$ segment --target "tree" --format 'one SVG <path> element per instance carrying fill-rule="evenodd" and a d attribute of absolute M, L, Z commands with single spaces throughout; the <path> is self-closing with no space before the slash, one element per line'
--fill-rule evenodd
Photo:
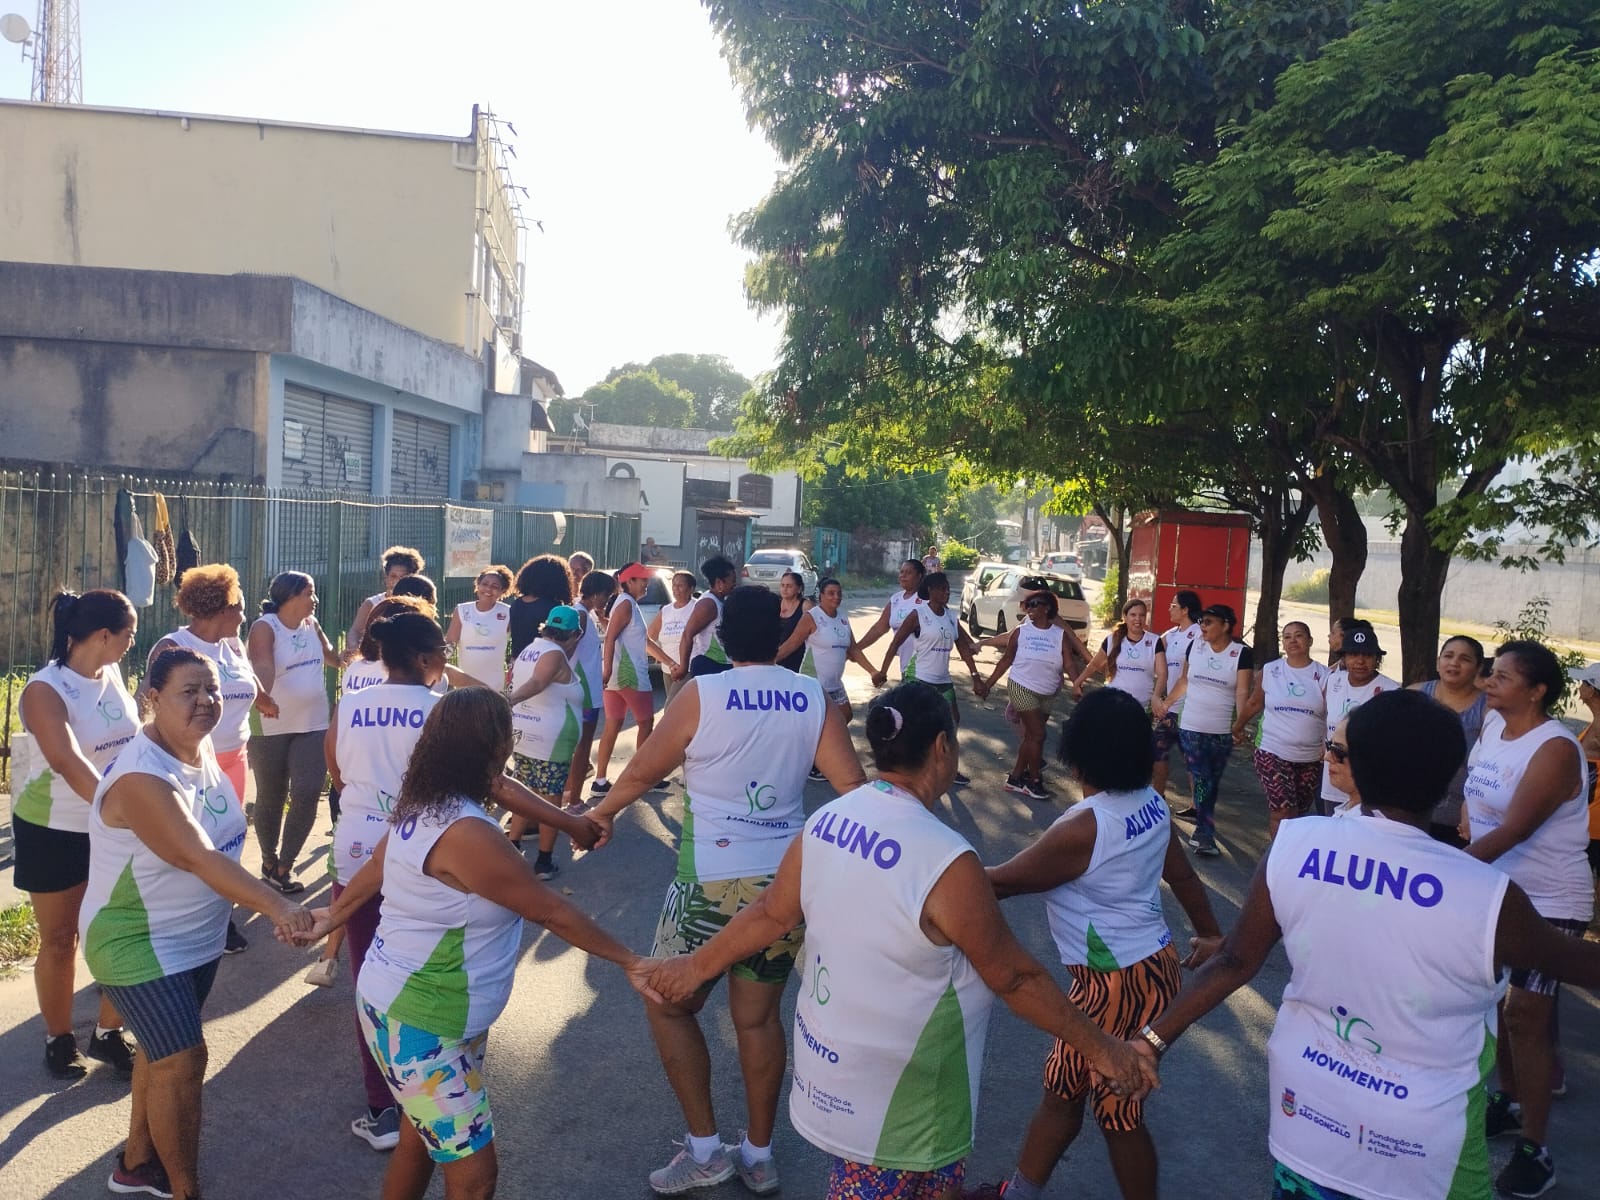
<path fill-rule="evenodd" d="M 841 529 L 851 533 L 898 534 L 924 541 L 933 529 L 936 514 L 946 492 L 945 472 L 887 472 L 871 477 L 853 474 L 842 463 L 833 463 L 804 488 L 804 522 L 809 525 Z"/>
<path fill-rule="evenodd" d="M 694 399 L 689 392 L 677 384 L 664 379 L 653 369 L 637 369 L 618 374 L 604 382 L 594 385 L 583 393 L 578 402 L 582 406 L 593 406 L 594 420 L 619 424 L 671 428 L 684 428 L 690 426 L 694 413 Z"/>
<path fill-rule="evenodd" d="M 607 377 L 609 381 L 622 374 L 642 369 L 655 371 L 660 378 L 678 385 L 692 395 L 694 404 L 693 427 L 711 430 L 732 430 L 743 397 L 751 390 L 752 382 L 735 369 L 725 356 L 707 354 L 674 353 L 655 356 L 641 369 L 637 363 L 614 369 Z"/>

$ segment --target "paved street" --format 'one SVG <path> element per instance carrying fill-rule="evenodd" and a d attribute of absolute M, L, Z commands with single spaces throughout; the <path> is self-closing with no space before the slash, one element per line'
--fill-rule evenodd
<path fill-rule="evenodd" d="M 519 1197 L 646 1197 L 646 1172 L 666 1161 L 683 1128 L 650 1041 L 639 1003 L 618 972 L 530 928 L 515 994 L 491 1036 L 488 1070 L 495 1111 L 503 1195 Z M 348 975 L 326 991 L 302 983 L 308 955 L 277 944 L 259 918 L 244 925 L 251 949 L 224 962 L 206 1016 L 211 1057 L 202 1152 L 208 1196 L 233 1200 L 376 1196 L 385 1161 L 347 1132 L 362 1103 Z M 1148 1110 L 1162 1158 L 1166 1194 L 1256 1198 L 1268 1194 L 1264 1046 L 1287 966 L 1278 951 L 1256 982 L 1191 1033 L 1165 1063 L 1165 1085 Z M 40 1062 L 43 1033 L 28 976 L 0 981 L 0 1197 L 11 1200 L 99 1198 L 128 1121 L 127 1088 L 102 1068 L 70 1088 L 48 1078 Z M 620 822 L 613 846 L 565 864 L 556 884 L 626 943 L 647 949 L 673 862 L 672 842 L 681 819 L 681 788 L 637 804 Z M 1028 843 L 1059 811 L 1005 793 L 1000 786 L 1014 747 L 1001 699 L 975 703 L 958 669 L 964 711 L 963 766 L 975 782 L 946 801 L 946 815 L 988 861 L 999 861 Z M 1036 1100 L 1047 1038 L 998 1007 L 990 1038 L 972 1180 L 1007 1172 Z M 1572 991 L 1563 1002 L 1563 1034 L 1571 1095 L 1556 1103 L 1551 1139 L 1563 1181 L 1555 1196 L 1596 1195 L 1600 1149 L 1587 1135 L 1600 1121 L 1600 1014 L 1591 995 Z M 1219 820 L 1223 858 L 1200 864 L 1226 928 L 1263 845 L 1266 811 L 1244 752 L 1229 768 Z M 733 1140 L 743 1119 L 731 1027 L 718 997 L 707 1009 L 722 1135 Z M 1048 1195 L 1115 1196 L 1100 1137 L 1090 1131 L 1058 1172 Z M 825 1171 L 823 1157 L 791 1131 L 785 1113 L 779 1120 L 777 1151 L 789 1197 L 817 1196 Z M 1009 901 L 1011 923 L 1035 954 L 1054 962 L 1039 899 Z M 300 869 L 311 903 L 327 902 L 319 864 L 328 822 L 321 820 Z M 83 986 L 76 1008 L 80 1036 L 94 1019 L 93 988 Z M 868 680 L 853 667 L 847 680 L 857 701 L 871 696 Z M 825 784 L 811 784 L 808 808 L 832 798 Z M 745 1194 L 735 1181 L 703 1195 L 730 1198 Z M 1188 926 L 1168 898 L 1173 930 L 1186 939 Z M 858 630 L 875 614 L 863 606 L 852 614 Z M 1510 1149 L 1504 1142 L 1492 1151 L 1497 1165 Z M 1175 799 L 1186 778 L 1175 768 Z M 252 840 L 246 865 L 258 862 Z"/>

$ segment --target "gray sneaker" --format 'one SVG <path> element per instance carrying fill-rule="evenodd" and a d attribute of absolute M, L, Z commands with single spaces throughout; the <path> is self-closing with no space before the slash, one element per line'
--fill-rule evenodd
<path fill-rule="evenodd" d="M 399 1127 L 400 1115 L 397 1107 L 388 1107 L 375 1117 L 365 1113 L 351 1123 L 351 1133 L 365 1141 L 376 1151 L 392 1151 L 398 1144 L 400 1131 Z"/>
<path fill-rule="evenodd" d="M 753 1165 L 745 1165 L 742 1153 L 743 1134 L 737 1143 L 724 1146 L 724 1150 L 731 1161 L 742 1184 L 751 1192 L 758 1195 L 767 1195 L 777 1191 L 780 1185 L 775 1159 L 771 1156 Z"/>
<path fill-rule="evenodd" d="M 667 1166 L 649 1173 L 649 1185 L 657 1194 L 670 1195 L 719 1184 L 733 1177 L 736 1171 L 733 1160 L 723 1147 L 716 1149 L 706 1163 L 697 1163 L 686 1144 L 674 1142 L 682 1147 Z"/>

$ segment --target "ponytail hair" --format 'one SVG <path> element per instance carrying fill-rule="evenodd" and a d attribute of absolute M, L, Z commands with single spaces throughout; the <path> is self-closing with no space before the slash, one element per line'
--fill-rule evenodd
<path fill-rule="evenodd" d="M 64 664 L 70 651 L 71 643 L 83 640 L 102 630 L 120 634 L 136 620 L 136 613 L 130 601 L 120 592 L 108 589 L 95 589 L 80 595 L 69 591 L 59 592 L 51 602 L 52 637 L 50 661 Z"/>
<path fill-rule="evenodd" d="M 297 571 L 283 571 L 274 576 L 269 587 L 269 596 L 261 601 L 260 611 L 263 615 L 276 613 L 282 606 L 314 585 L 314 579 L 308 574 Z"/>
<path fill-rule="evenodd" d="M 395 616 L 405 612 L 418 612 L 436 621 L 436 610 L 420 597 L 406 595 L 391 595 L 374 605 L 369 615 L 369 619 L 359 644 L 359 652 L 363 660 L 370 662 L 380 661 L 381 651 L 378 639 L 372 635 L 372 625 L 382 619 Z"/>
<path fill-rule="evenodd" d="M 396 670 L 414 674 L 420 670 L 420 658 L 425 654 L 442 652 L 445 645 L 443 634 L 437 622 L 420 611 L 404 611 L 369 621 L 368 629 L 379 648 L 381 660 L 392 672 Z"/>

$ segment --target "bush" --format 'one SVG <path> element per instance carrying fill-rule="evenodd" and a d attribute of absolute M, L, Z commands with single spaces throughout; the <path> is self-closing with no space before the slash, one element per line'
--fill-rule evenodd
<path fill-rule="evenodd" d="M 39 950 L 39 934 L 31 905 L 22 902 L 0 911 L 0 969 L 36 955 Z"/>
<path fill-rule="evenodd" d="M 1330 571 L 1326 569 L 1318 569 L 1306 577 L 1284 585 L 1283 597 L 1288 600 L 1304 603 L 1327 604 L 1330 598 L 1329 591 Z"/>
<path fill-rule="evenodd" d="M 1101 596 L 1094 606 L 1094 616 L 1103 627 L 1110 627 L 1118 620 L 1117 600 L 1120 582 L 1119 564 L 1111 563 L 1103 580 Z"/>
<path fill-rule="evenodd" d="M 1549 634 L 1551 600 L 1540 593 L 1527 601 L 1514 622 L 1498 620 L 1493 624 L 1502 641 L 1521 640 L 1533 641 L 1548 647 L 1556 656 L 1561 668 L 1563 680 L 1562 694 L 1557 703 L 1558 711 L 1576 692 L 1571 679 L 1571 672 L 1585 664 L 1586 660 L 1583 654 L 1552 641 Z M 1493 656 L 1494 648 L 1489 647 L 1489 653 Z"/>
<path fill-rule="evenodd" d="M 981 556 L 978 550 L 951 539 L 947 541 L 938 549 L 944 570 L 969 570 L 976 565 Z"/>

